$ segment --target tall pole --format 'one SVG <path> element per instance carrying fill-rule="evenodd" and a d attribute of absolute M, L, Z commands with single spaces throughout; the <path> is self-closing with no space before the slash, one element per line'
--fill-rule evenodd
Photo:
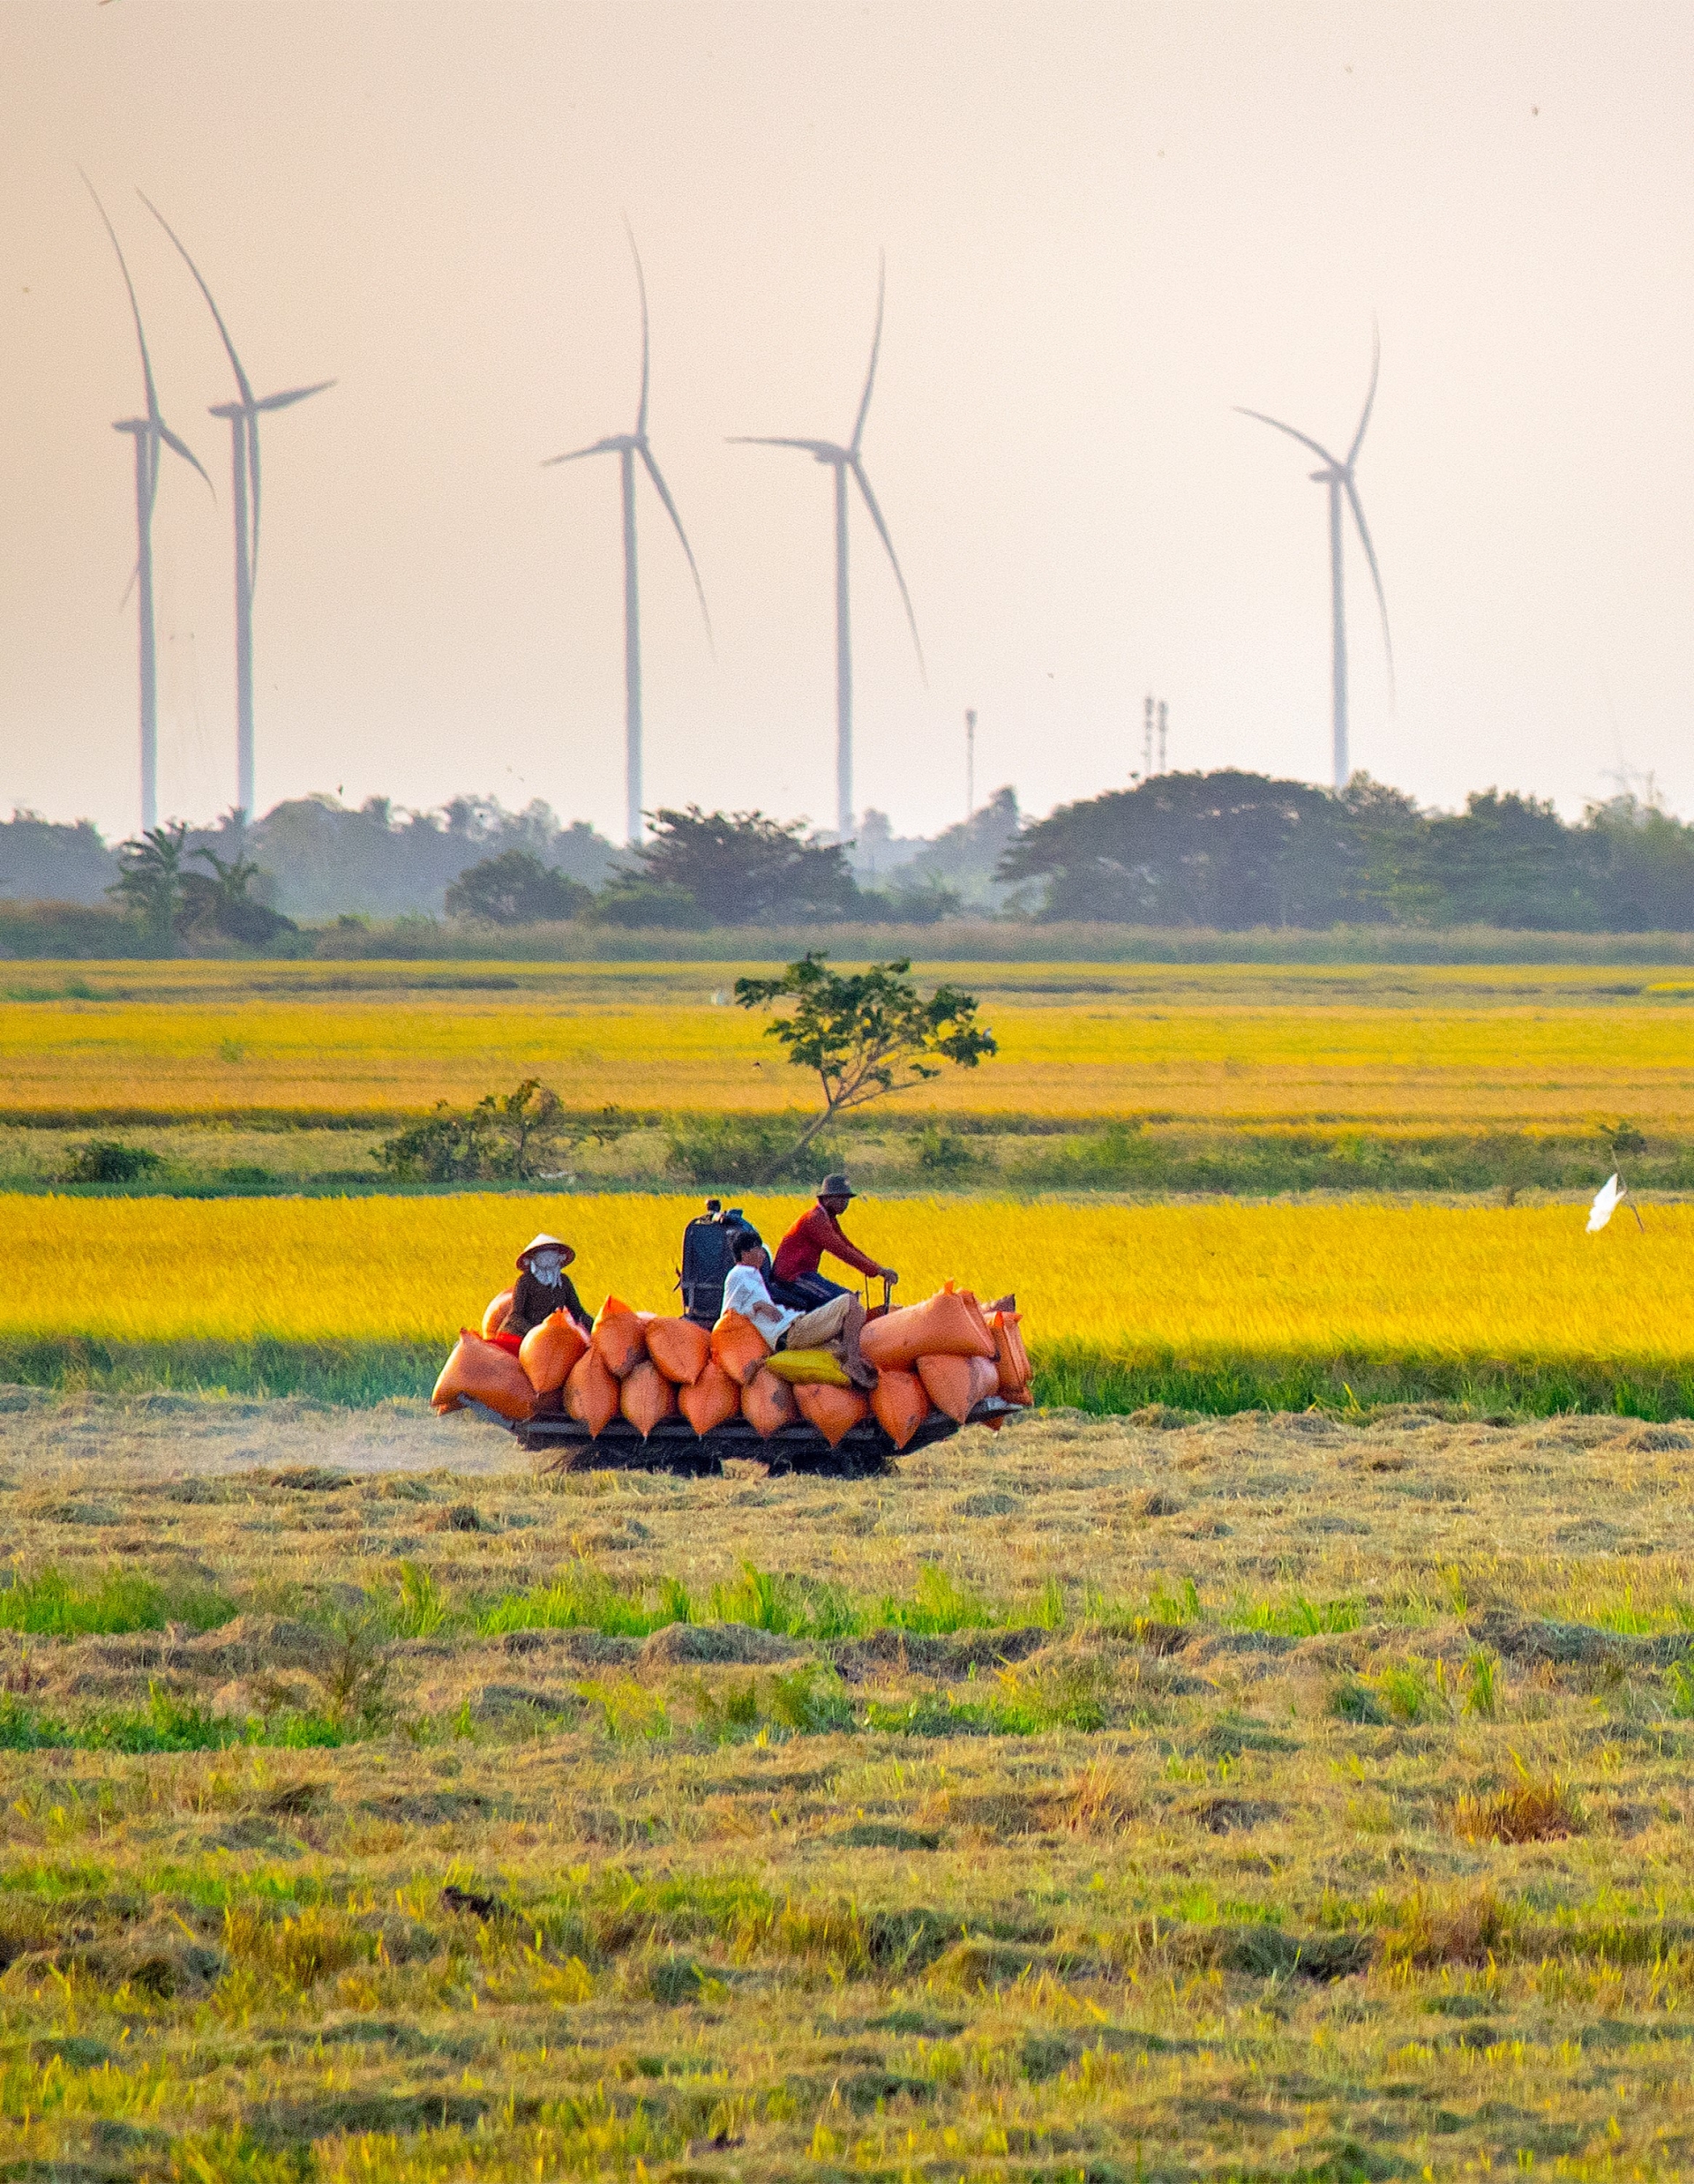
<path fill-rule="evenodd" d="M 156 678 L 153 572 L 151 553 L 152 465 L 153 446 L 149 431 L 139 425 L 131 428 L 135 446 L 135 469 L 138 532 L 137 592 L 138 596 L 141 824 L 145 832 L 157 825 L 157 767 Z"/>
<path fill-rule="evenodd" d="M 1167 709 L 1166 702 L 1160 698 L 1158 707 L 1158 770 L 1161 777 L 1166 770 L 1167 737 Z"/>
<path fill-rule="evenodd" d="M 974 747 L 977 717 L 975 709 L 968 709 L 965 713 L 967 777 L 967 821 L 974 814 L 975 806 L 974 785 Z"/>
<path fill-rule="evenodd" d="M 252 672 L 251 569 L 249 535 L 246 417 L 238 411 L 231 415 L 233 499 L 236 548 L 236 657 L 237 717 L 237 807 L 251 821 L 256 809 Z"/>
<path fill-rule="evenodd" d="M 1332 470 L 1328 477 L 1332 589 L 1333 692 L 1333 784 L 1338 794 L 1345 789 L 1349 777 L 1346 648 L 1344 601 L 1341 477 Z"/>
<path fill-rule="evenodd" d="M 852 698 L 848 573 L 848 507 L 846 463 L 838 462 L 834 464 L 836 488 L 837 731 L 837 838 L 843 843 L 851 836 L 854 813 L 852 767 Z"/>
<path fill-rule="evenodd" d="M 626 722 L 626 839 L 631 848 L 639 848 L 642 838 L 642 716 L 634 485 L 634 451 L 628 445 L 620 449 L 625 571 Z"/>
<path fill-rule="evenodd" d="M 1151 693 L 1145 696 L 1143 717 L 1143 750 L 1141 778 L 1144 781 L 1151 777 L 1153 752 L 1154 713 L 1155 702 Z"/>

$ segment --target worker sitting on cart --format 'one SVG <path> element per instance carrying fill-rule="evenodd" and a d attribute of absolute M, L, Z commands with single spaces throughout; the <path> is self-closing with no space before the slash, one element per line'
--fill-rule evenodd
<path fill-rule="evenodd" d="M 499 1332 L 521 1338 L 558 1310 L 562 1308 L 585 1335 L 591 1332 L 591 1323 L 565 1269 L 576 1257 L 573 1248 L 545 1232 L 537 1235 L 517 1257 L 518 1278 L 511 1302 Z"/>
<path fill-rule="evenodd" d="M 871 1259 L 850 1242 L 840 1227 L 840 1217 L 856 1195 L 843 1173 L 825 1176 L 814 1206 L 790 1228 L 777 1249 L 769 1284 L 770 1294 L 779 1303 L 804 1311 L 851 1294 L 843 1287 L 821 1275 L 820 1259 L 825 1253 L 866 1276 L 891 1283 L 898 1279 L 894 1270 Z"/>
<path fill-rule="evenodd" d="M 859 1353 L 859 1337 L 866 1320 L 865 1308 L 857 1297 L 843 1289 L 816 1308 L 798 1312 L 774 1301 L 764 1275 L 764 1243 L 756 1231 L 743 1227 L 732 1239 L 733 1262 L 724 1285 L 723 1310 L 738 1312 L 757 1328 L 773 1350 L 825 1350 L 836 1359 L 854 1385 L 866 1392 L 875 1388 L 878 1375 Z"/>

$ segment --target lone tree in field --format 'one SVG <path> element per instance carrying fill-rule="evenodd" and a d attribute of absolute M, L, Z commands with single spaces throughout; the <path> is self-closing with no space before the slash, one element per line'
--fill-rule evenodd
<path fill-rule="evenodd" d="M 821 953 L 809 952 L 776 978 L 738 978 L 733 993 L 738 1004 L 749 1009 L 791 1001 L 792 1011 L 767 1025 L 767 1033 L 785 1046 L 791 1065 L 817 1073 L 825 1101 L 824 1111 L 806 1128 L 781 1166 L 795 1161 L 819 1132 L 836 1118 L 885 1095 L 912 1089 L 939 1075 L 941 1062 L 971 1069 L 998 1051 L 993 1035 L 976 1024 L 977 998 L 945 985 L 926 1001 L 910 977 L 909 958 L 873 964 L 858 974 L 830 972 Z"/>

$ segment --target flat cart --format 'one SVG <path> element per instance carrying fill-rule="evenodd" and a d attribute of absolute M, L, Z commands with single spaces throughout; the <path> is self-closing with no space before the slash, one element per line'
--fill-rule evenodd
<path fill-rule="evenodd" d="M 497 1418 L 528 1452 L 543 1459 L 543 1470 L 561 1472 L 612 1468 L 665 1470 L 685 1477 L 720 1475 L 725 1457 L 763 1461 L 773 1473 L 799 1473 L 834 1477 L 861 1477 L 888 1471 L 896 1457 L 949 1437 L 961 1429 L 952 1418 L 933 1408 L 903 1451 L 896 1451 L 890 1437 L 869 1416 L 852 1427 L 833 1448 L 813 1426 L 798 1422 L 762 1437 L 745 1417 L 737 1416 L 700 1437 L 680 1415 L 663 1419 L 645 1438 L 620 1417 L 596 1435 L 586 1423 L 559 1414 L 543 1414 L 520 1422 Z M 996 1395 L 986 1398 L 970 1413 L 968 1423 L 984 1423 L 1012 1414 L 1016 1407 Z M 472 1406 L 487 1416 L 496 1416 L 479 1404 Z"/>

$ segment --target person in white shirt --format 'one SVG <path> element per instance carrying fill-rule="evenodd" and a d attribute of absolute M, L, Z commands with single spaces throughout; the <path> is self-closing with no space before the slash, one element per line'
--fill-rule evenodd
<path fill-rule="evenodd" d="M 878 1375 L 861 1355 L 858 1339 L 866 1318 L 864 1305 L 848 1292 L 812 1310 L 799 1313 L 776 1303 L 770 1295 L 764 1273 L 765 1248 L 757 1231 L 744 1227 L 734 1239 L 733 1261 L 723 1290 L 723 1310 L 737 1311 L 756 1327 L 773 1350 L 825 1349 L 834 1355 L 855 1386 L 866 1392 L 875 1387 Z"/>

